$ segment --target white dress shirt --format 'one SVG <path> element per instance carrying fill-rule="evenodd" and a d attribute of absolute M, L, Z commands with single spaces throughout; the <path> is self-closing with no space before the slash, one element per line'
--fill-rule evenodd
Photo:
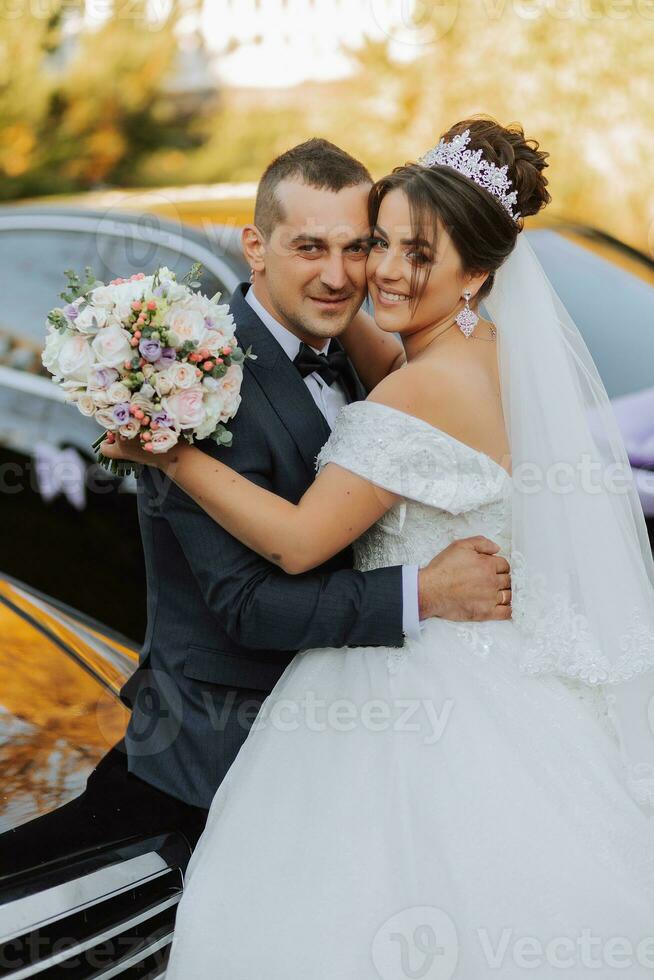
<path fill-rule="evenodd" d="M 303 379 L 314 401 L 332 429 L 338 412 L 348 403 L 347 395 L 338 378 L 330 387 L 319 374 L 313 372 Z M 403 595 L 403 633 L 413 639 L 418 639 L 420 632 L 418 594 L 418 565 L 404 565 L 402 569 Z M 246 301 L 278 342 L 292 362 L 299 352 L 301 343 L 300 339 L 273 317 L 254 294 L 252 286 L 245 295 Z M 324 353 L 325 349 L 312 348 L 317 354 Z"/>

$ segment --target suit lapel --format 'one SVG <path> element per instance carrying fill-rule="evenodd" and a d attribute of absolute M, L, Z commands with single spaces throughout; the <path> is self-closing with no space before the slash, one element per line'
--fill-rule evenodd
<path fill-rule="evenodd" d="M 240 345 L 244 350 L 250 345 L 258 360 L 247 360 L 244 367 L 254 376 L 267 399 L 294 441 L 302 458 L 312 475 L 315 475 L 315 458 L 329 436 L 331 430 L 298 371 L 270 332 L 245 300 L 246 284 L 240 284 L 232 298 L 229 306 L 236 322 L 236 335 Z"/>

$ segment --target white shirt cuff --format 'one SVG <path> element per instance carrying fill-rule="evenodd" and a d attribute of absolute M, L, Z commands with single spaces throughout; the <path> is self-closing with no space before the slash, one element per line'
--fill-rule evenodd
<path fill-rule="evenodd" d="M 409 566 L 405 564 L 402 568 L 403 602 L 403 631 L 405 636 L 416 641 L 420 638 L 419 603 L 418 586 L 418 577 L 419 565 Z"/>

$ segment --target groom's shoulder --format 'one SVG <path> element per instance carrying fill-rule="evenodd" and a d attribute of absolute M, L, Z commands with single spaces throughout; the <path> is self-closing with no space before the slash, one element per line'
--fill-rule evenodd
<path fill-rule="evenodd" d="M 227 301 L 228 307 L 237 328 L 244 325 L 249 325 L 254 326 L 258 320 L 255 312 L 247 301 L 246 296 L 251 284 L 242 282 L 235 289 Z"/>

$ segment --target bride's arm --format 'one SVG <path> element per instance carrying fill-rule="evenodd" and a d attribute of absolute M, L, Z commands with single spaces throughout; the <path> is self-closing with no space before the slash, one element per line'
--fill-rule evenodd
<path fill-rule="evenodd" d="M 362 309 L 357 314 L 346 330 L 339 336 L 357 372 L 367 391 L 371 391 L 387 376 L 405 363 L 406 358 L 403 346 L 395 335 L 382 330 L 375 322 L 373 318 Z"/>
<path fill-rule="evenodd" d="M 294 504 L 255 484 L 197 448 L 181 443 L 167 453 L 158 456 L 141 450 L 135 441 L 119 440 L 118 444 L 103 443 L 101 451 L 110 458 L 121 458 L 159 468 L 201 506 L 210 517 L 241 542 L 289 574 L 300 574 L 320 565 L 349 545 L 386 512 L 399 498 L 334 463 L 328 463 L 298 503 Z"/>

